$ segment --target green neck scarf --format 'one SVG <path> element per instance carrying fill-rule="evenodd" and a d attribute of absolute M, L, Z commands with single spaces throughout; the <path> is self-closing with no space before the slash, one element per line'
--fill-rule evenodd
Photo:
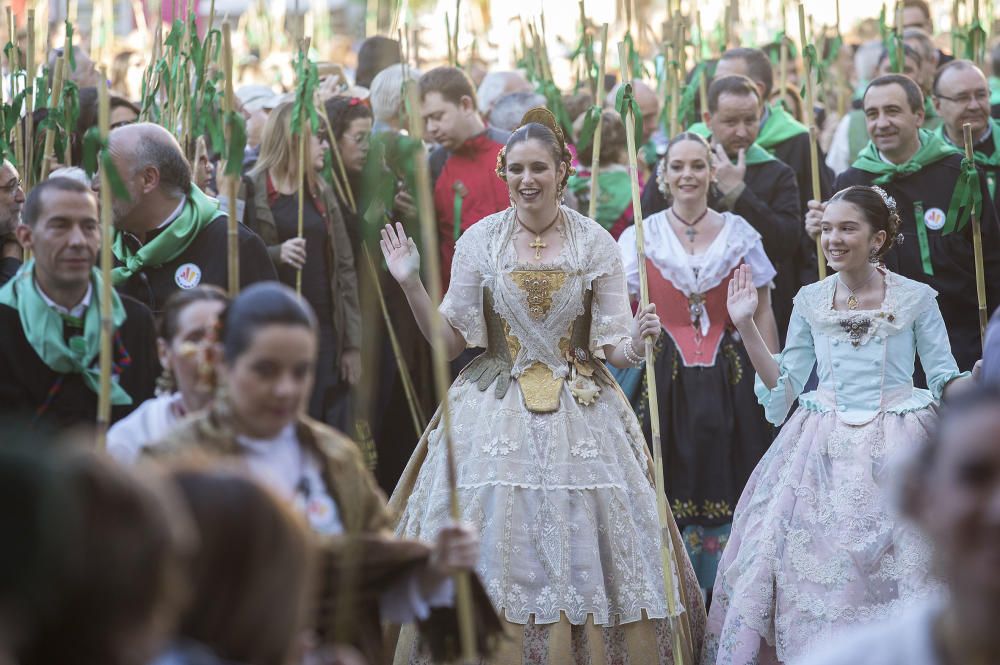
<path fill-rule="evenodd" d="M 883 161 L 873 143 L 869 142 L 852 166 L 858 169 L 874 175 L 873 184 L 883 185 L 918 172 L 923 168 L 955 154 L 955 148 L 929 130 L 919 129 L 920 149 L 905 163 L 898 165 Z M 955 230 L 961 230 L 969 218 L 972 205 L 981 212 L 981 196 L 978 177 L 974 162 L 963 159 L 961 169 L 949 207 L 945 224 L 940 232 L 945 235 Z"/>
<path fill-rule="evenodd" d="M 933 119 L 938 117 L 936 110 L 930 96 L 926 96 L 924 99 L 924 111 L 925 119 Z"/>
<path fill-rule="evenodd" d="M 986 155 L 974 150 L 974 157 L 976 164 L 989 168 L 1000 168 L 1000 122 L 991 118 L 989 121 L 991 128 L 991 133 L 990 137 L 994 147 L 993 155 Z M 964 155 L 964 146 L 960 146 L 950 141 L 945 132 L 943 125 L 934 130 L 934 134 L 947 145 L 951 147 L 954 151 Z"/>
<path fill-rule="evenodd" d="M 135 251 L 126 243 L 122 232 L 116 232 L 113 247 L 114 256 L 125 265 L 114 268 L 112 272 L 112 282 L 119 286 L 148 265 L 159 265 L 170 262 L 184 252 L 202 230 L 215 219 L 225 215 L 219 208 L 218 200 L 209 197 L 196 186 L 192 184 L 190 193 L 179 216 L 154 238 Z"/>
<path fill-rule="evenodd" d="M 595 220 L 608 231 L 613 227 L 631 201 L 631 181 L 628 171 L 624 169 L 601 170 L 598 175 L 598 198 L 595 216 Z M 589 190 L 590 184 L 590 176 L 575 175 L 570 177 L 567 185 L 571 191 L 576 194 Z"/>
<path fill-rule="evenodd" d="M 83 316 L 83 334 L 70 338 L 68 342 L 64 338 L 64 317 L 47 304 L 39 292 L 33 277 L 35 261 L 31 260 L 22 267 L 15 277 L 0 289 L 0 303 L 17 310 L 26 339 L 44 364 L 59 374 L 81 374 L 85 385 L 97 394 L 100 390 L 100 371 L 95 362 L 99 353 L 101 298 L 102 282 L 100 273 L 95 267 L 91 274 L 92 296 L 91 302 Z M 118 329 L 126 319 L 126 313 L 119 297 L 112 290 L 112 312 L 114 328 Z M 111 404 L 116 405 L 127 405 L 132 403 L 131 397 L 116 381 L 111 382 Z"/>
<path fill-rule="evenodd" d="M 757 137 L 756 144 L 772 154 L 777 145 L 793 137 L 804 133 L 808 134 L 808 128 L 797 120 L 780 105 L 769 106 L 769 114 Z"/>

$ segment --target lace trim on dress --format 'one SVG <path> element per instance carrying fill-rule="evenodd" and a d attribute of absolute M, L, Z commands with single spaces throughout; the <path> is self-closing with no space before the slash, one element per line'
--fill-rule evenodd
<path fill-rule="evenodd" d="M 881 307 L 875 310 L 838 311 L 832 308 L 838 278 L 836 274 L 829 276 L 824 281 L 805 286 L 799 291 L 794 300 L 813 329 L 829 337 L 858 346 L 865 345 L 875 336 L 887 337 L 909 328 L 927 309 L 935 304 L 936 292 L 930 287 L 887 270 L 885 274 L 885 294 Z"/>

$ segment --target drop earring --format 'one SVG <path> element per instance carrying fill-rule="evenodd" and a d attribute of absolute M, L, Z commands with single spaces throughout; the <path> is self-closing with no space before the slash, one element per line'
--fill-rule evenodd
<path fill-rule="evenodd" d="M 877 265 L 879 262 L 878 247 L 873 247 L 870 252 L 869 257 L 869 262 L 874 265 Z"/>

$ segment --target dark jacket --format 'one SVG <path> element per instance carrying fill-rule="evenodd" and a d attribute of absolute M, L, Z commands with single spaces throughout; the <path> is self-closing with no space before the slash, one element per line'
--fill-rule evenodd
<path fill-rule="evenodd" d="M 361 349 L 361 317 L 358 295 L 358 283 L 353 252 L 347 230 L 333 191 L 323 183 L 318 182 L 318 194 L 313 198 L 327 224 L 329 243 L 325 249 L 328 254 L 328 264 L 331 268 L 329 277 L 333 304 L 333 324 L 337 341 L 337 362 L 343 349 Z M 244 209 L 244 223 L 260 236 L 266 246 L 267 253 L 276 268 L 280 263 L 280 243 L 277 228 L 268 199 L 268 177 L 265 172 L 245 176 L 241 184 L 239 198 L 247 203 Z"/>
<path fill-rule="evenodd" d="M 0 305 L 0 380 L 0 421 L 7 423 L 17 422 L 59 430 L 82 424 L 92 425 L 96 422 L 98 395 L 85 384 L 80 374 L 58 374 L 43 362 L 25 337 L 18 311 L 10 307 Z M 147 307 L 124 295 L 121 299 L 127 318 L 115 335 L 120 344 L 113 343 L 115 364 L 121 368 L 119 384 L 132 398 L 132 404 L 112 407 L 112 422 L 120 420 L 144 401 L 152 397 L 159 368 L 155 344 L 156 336 L 152 315 Z"/>

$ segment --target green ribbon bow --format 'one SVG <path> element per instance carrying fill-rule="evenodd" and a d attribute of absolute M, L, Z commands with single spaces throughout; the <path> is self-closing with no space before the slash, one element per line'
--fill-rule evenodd
<path fill-rule="evenodd" d="M 988 181 L 988 187 L 991 197 L 995 196 L 997 174 L 1000 169 L 1000 122 L 990 118 L 991 131 L 990 136 L 993 146 L 993 153 L 988 155 L 976 150 L 973 154 L 975 163 L 985 170 Z M 941 140 L 952 147 L 956 153 L 964 155 L 965 150 L 950 142 L 945 133 L 944 125 L 942 124 L 932 132 Z"/>
<path fill-rule="evenodd" d="M 34 281 L 34 260 L 29 260 L 7 284 L 0 288 L 0 303 L 17 310 L 25 337 L 32 348 L 45 365 L 59 374 L 80 374 L 86 386 L 95 393 L 100 393 L 100 369 L 95 366 L 100 350 L 101 304 L 102 282 L 99 269 L 91 268 L 92 299 L 82 319 L 83 334 L 66 340 L 64 336 L 64 317 L 45 302 Z M 120 298 L 113 289 L 111 302 L 113 325 L 117 330 L 126 321 L 126 314 Z M 110 397 L 113 405 L 132 405 L 132 397 L 116 382 L 112 380 Z"/>
<path fill-rule="evenodd" d="M 316 64 L 308 59 L 308 54 L 304 51 L 300 50 L 295 63 L 296 78 L 297 82 L 290 126 L 292 135 L 300 135 L 303 115 L 308 119 L 310 128 L 314 134 L 319 130 L 319 119 L 314 100 L 314 95 L 319 83 L 318 70 Z"/>
<path fill-rule="evenodd" d="M 625 83 L 620 85 L 616 96 L 615 105 L 615 109 L 620 115 L 624 124 L 628 127 L 628 112 L 631 111 L 633 121 L 634 135 L 638 141 L 642 134 L 642 115 L 638 103 L 635 99 L 631 83 Z"/>

